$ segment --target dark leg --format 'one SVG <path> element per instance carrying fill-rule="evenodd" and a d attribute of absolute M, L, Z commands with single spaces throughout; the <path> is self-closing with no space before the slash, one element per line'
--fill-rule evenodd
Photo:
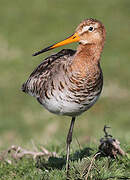
<path fill-rule="evenodd" d="M 73 129 L 75 121 L 75 117 L 72 117 L 72 118 L 69 130 L 67 137 L 67 142 L 66 140 L 67 146 L 67 153 L 66 166 L 66 170 L 68 176 L 69 166 L 69 161 L 70 149 L 70 145 L 72 141 L 72 137 Z"/>

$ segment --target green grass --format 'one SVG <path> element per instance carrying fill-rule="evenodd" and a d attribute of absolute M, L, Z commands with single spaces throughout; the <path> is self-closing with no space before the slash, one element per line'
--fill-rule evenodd
<path fill-rule="evenodd" d="M 0 137 L 0 151 L 4 150 L 13 144 L 16 144 L 26 148 L 32 149 L 32 140 L 37 145 L 41 144 L 50 150 L 57 150 L 59 155 L 65 155 L 66 151 L 65 141 L 70 121 L 70 117 L 63 117 L 54 115 L 48 112 L 39 105 L 35 99 L 21 92 L 20 88 L 22 84 L 28 77 L 34 68 L 46 57 L 50 54 L 61 50 L 60 48 L 35 58 L 31 56 L 32 53 L 55 42 L 63 39 L 73 33 L 75 28 L 83 19 L 91 17 L 96 18 L 102 21 L 106 27 L 107 35 L 104 51 L 103 51 L 101 63 L 104 75 L 104 87 L 102 95 L 96 105 L 77 119 L 74 130 L 72 150 L 73 154 L 79 147 L 76 138 L 80 143 L 81 147 L 85 147 L 98 146 L 99 139 L 103 134 L 102 130 L 105 123 L 112 127 L 110 132 L 115 138 L 119 139 L 123 148 L 128 152 L 127 147 L 130 141 L 130 79 L 130 59 L 130 38 L 129 34 L 130 20 L 130 15 L 129 10 L 130 4 L 130 0 L 111 0 L 107 1 L 101 0 L 98 1 L 94 0 L 61 0 L 27 0 L 14 0 L 12 1 L 4 0 L 0 2 Z M 49 179 L 46 171 L 36 169 L 34 162 L 26 159 L 14 165 L 1 164 L 0 172 L 1 176 L 0 178 L 11 179 L 39 179 L 45 176 Z M 49 170 L 50 179 L 61 179 L 65 175 L 64 166 L 62 170 Z M 123 171 L 123 163 L 119 161 L 111 163 L 118 169 Z M 73 163 L 77 166 L 82 167 L 82 163 L 86 163 L 86 158 L 81 161 L 71 163 L 73 168 Z M 78 44 L 73 44 L 65 47 L 75 49 Z M 104 158 L 98 166 L 108 161 Z M 74 179 L 74 175 L 75 169 L 72 168 L 72 179 Z M 106 167 L 106 177 L 109 174 Z M 21 176 L 23 172 L 25 175 Z M 125 161 L 124 163 L 127 169 Z"/>
<path fill-rule="evenodd" d="M 91 149 L 86 147 L 81 150 L 77 150 L 77 151 L 72 153 L 71 155 L 71 159 L 69 175 L 69 179 L 72 180 L 86 180 L 87 175 L 88 179 L 101 180 L 108 180 L 112 179 L 116 180 L 121 179 L 130 179 L 130 157 L 126 156 L 115 159 L 104 157 L 97 158 L 92 162 L 94 155 L 95 151 L 95 147 L 91 148 Z M 7 180 L 5 179 L 13 180 L 11 179 L 24 180 L 24 179 L 31 180 L 66 180 L 65 165 L 65 156 L 61 154 L 60 158 L 52 157 L 50 157 L 48 161 L 42 158 L 36 160 L 24 158 L 16 162 L 14 160 L 13 164 L 10 164 L 6 162 L 0 162 L 0 176 L 1 180 Z M 128 151 L 128 147 L 125 147 L 125 151 Z M 91 167 L 88 173 L 88 170 L 91 165 Z"/>

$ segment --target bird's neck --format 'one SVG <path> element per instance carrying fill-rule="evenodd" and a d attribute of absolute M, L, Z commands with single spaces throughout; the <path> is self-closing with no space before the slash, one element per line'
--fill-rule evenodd
<path fill-rule="evenodd" d="M 87 66 L 94 66 L 92 65 L 96 66 L 94 65 L 99 64 L 101 53 L 103 49 L 103 45 L 101 44 L 85 44 L 87 45 L 80 44 L 77 49 L 77 51 L 73 59 L 71 67 L 75 70 L 82 70 Z"/>
<path fill-rule="evenodd" d="M 101 44 L 85 44 L 87 45 L 80 44 L 77 49 L 77 51 L 75 57 L 75 58 L 80 57 L 81 59 L 82 60 L 88 63 L 94 62 L 92 63 L 98 63 L 100 61 L 100 57 L 103 49 L 103 45 Z"/>

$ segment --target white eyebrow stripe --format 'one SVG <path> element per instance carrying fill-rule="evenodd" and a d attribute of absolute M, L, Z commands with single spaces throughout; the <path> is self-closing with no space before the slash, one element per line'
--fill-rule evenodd
<path fill-rule="evenodd" d="M 86 32 L 89 28 L 91 26 L 84 26 L 81 33 L 82 33 Z"/>
<path fill-rule="evenodd" d="M 82 33 L 83 33 L 87 31 L 88 31 L 89 27 L 98 28 L 98 24 L 93 24 L 95 25 L 91 25 L 87 26 L 87 25 L 83 27 L 81 34 Z"/>

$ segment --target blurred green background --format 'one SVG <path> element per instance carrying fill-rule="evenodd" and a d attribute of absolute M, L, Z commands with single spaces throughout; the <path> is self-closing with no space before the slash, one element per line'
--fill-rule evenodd
<path fill-rule="evenodd" d="M 62 40 L 72 34 L 79 23 L 86 18 L 96 18 L 103 22 L 106 28 L 107 36 L 104 50 L 101 59 L 101 63 L 104 75 L 104 86 L 102 94 L 97 104 L 87 112 L 77 118 L 74 131 L 74 139 L 73 143 L 78 147 L 77 138 L 81 146 L 90 143 L 98 143 L 99 139 L 103 134 L 102 130 L 105 123 L 111 127 L 110 133 L 111 133 L 124 144 L 130 143 L 130 0 L 111 0 L 107 1 L 101 0 L 31 0 L 1 0 L 0 3 L 0 138 L 0 150 L 13 144 L 25 146 L 32 146 L 32 141 L 36 144 L 42 144 L 46 146 L 62 146 L 65 152 L 66 134 L 67 134 L 70 122 L 70 118 L 68 117 L 57 116 L 48 112 L 41 106 L 37 102 L 34 98 L 23 93 L 20 89 L 22 84 L 28 77 L 35 67 L 47 56 L 61 50 L 62 47 L 37 57 L 32 57 L 32 53 L 53 43 Z M 77 44 L 72 44 L 62 48 L 76 48 Z"/>

